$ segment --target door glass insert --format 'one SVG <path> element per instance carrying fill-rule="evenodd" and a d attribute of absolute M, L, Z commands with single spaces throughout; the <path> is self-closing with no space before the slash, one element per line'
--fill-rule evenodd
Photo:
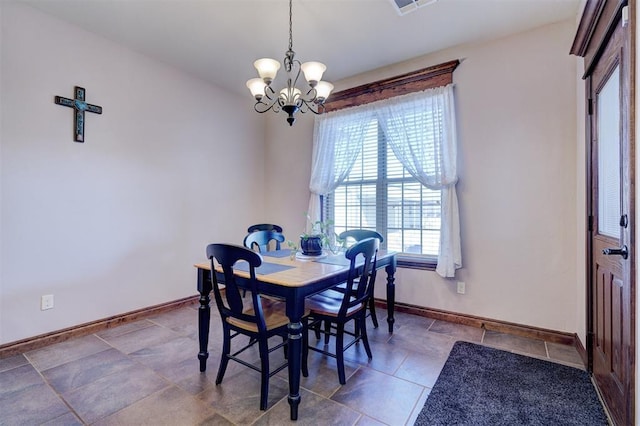
<path fill-rule="evenodd" d="M 618 239 L 620 235 L 621 202 L 620 197 L 621 166 L 620 161 L 621 148 L 620 131 L 620 90 L 619 67 L 616 67 L 597 97 L 597 103 L 598 152 L 598 233 Z"/>

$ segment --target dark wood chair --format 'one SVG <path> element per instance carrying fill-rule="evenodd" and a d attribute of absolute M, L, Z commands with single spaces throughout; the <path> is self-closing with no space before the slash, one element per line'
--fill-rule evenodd
<path fill-rule="evenodd" d="M 211 262 L 211 277 L 215 300 L 222 320 L 223 332 L 223 345 L 219 369 L 215 383 L 221 384 L 230 359 L 261 373 L 260 410 L 267 410 L 269 378 L 278 372 L 287 367 L 287 362 L 270 370 L 269 354 L 275 350 L 286 347 L 288 335 L 287 326 L 289 321 L 285 313 L 285 303 L 261 297 L 255 276 L 255 269 L 262 264 L 262 257 L 258 253 L 241 246 L 225 244 L 209 244 L 206 249 L 207 256 Z M 234 272 L 235 263 L 241 260 L 248 262 L 249 278 L 246 285 L 251 294 L 251 299 L 243 299 Z M 250 359 L 244 359 L 239 356 L 254 344 L 258 345 L 260 357 L 260 367 L 253 365 Z M 249 336 L 249 343 L 231 354 L 231 340 L 240 335 Z M 224 293 L 215 272 L 215 261 L 222 268 L 224 279 Z M 283 342 L 270 348 L 268 341 L 272 336 L 280 336 Z M 308 370 L 303 370 L 304 377 L 308 376 Z"/>
<path fill-rule="evenodd" d="M 259 253 L 263 253 L 269 251 L 269 245 L 271 241 L 275 241 L 275 250 L 281 250 L 281 243 L 285 241 L 285 238 L 281 231 L 269 230 L 260 230 L 248 233 L 243 242 L 244 246 L 253 250 L 257 247 Z"/>
<path fill-rule="evenodd" d="M 367 238 L 377 238 L 381 245 L 384 241 L 383 236 L 378 232 L 374 230 L 362 229 L 353 229 L 342 232 L 339 236 L 339 239 L 349 246 L 349 241 L 354 240 L 357 242 Z M 369 313 L 368 314 L 371 318 L 374 328 L 378 328 L 378 323 L 375 306 L 375 301 L 373 295 L 373 288 L 372 291 L 372 295 L 368 304 Z M 335 288 L 337 291 L 344 292 L 346 284 L 340 284 Z"/>
<path fill-rule="evenodd" d="M 346 383 L 344 364 L 344 351 L 361 340 L 370 360 L 372 356 L 366 329 L 366 308 L 370 298 L 372 298 L 373 285 L 375 278 L 376 262 L 379 245 L 379 240 L 375 238 L 367 238 L 356 243 L 346 251 L 345 257 L 351 261 L 345 293 L 340 293 L 330 290 L 314 295 L 307 299 L 306 307 L 310 310 L 309 317 L 305 317 L 305 329 L 303 333 L 303 354 L 302 363 L 303 371 L 307 371 L 308 365 L 308 351 L 312 350 L 336 358 L 340 385 Z M 323 322 L 326 326 L 322 332 L 326 335 L 335 336 L 335 353 L 309 345 L 308 329 L 312 328 L 319 331 Z M 345 325 L 354 320 L 354 332 L 345 329 Z M 344 339 L 345 334 L 354 338 L 345 345 Z M 358 272 L 361 264 L 361 273 Z"/>
<path fill-rule="evenodd" d="M 268 224 L 264 223 L 266 224 L 258 224 L 252 225 L 248 227 L 247 232 L 249 233 L 257 231 L 266 230 L 270 231 L 283 232 L 283 230 L 281 226 L 274 224 Z"/>

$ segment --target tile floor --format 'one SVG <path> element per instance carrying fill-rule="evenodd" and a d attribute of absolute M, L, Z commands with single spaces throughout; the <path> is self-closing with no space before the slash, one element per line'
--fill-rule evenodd
<path fill-rule="evenodd" d="M 225 425 L 273 425 L 294 424 L 289 419 L 288 390 L 286 369 L 270 379 L 268 411 L 259 411 L 259 374 L 231 361 L 222 385 L 215 385 L 221 339 L 219 317 L 213 308 L 209 348 L 210 356 L 206 373 L 199 373 L 197 333 L 197 304 L 90 335 L 0 360 L 0 425 L 7 425 Z M 387 334 L 386 311 L 378 309 L 381 328 L 369 330 L 374 359 L 368 361 L 362 345 L 354 345 L 347 353 L 347 384 L 339 386 L 334 360 L 312 351 L 309 356 L 310 376 L 302 380 L 298 425 L 412 425 L 456 340 L 472 341 L 581 368 L 580 356 L 572 347 L 508 335 L 397 312 L 394 335 Z M 281 356 L 279 350 L 271 356 Z M 309 341 L 316 342 L 312 334 Z M 258 359 L 256 351 L 251 356 Z"/>

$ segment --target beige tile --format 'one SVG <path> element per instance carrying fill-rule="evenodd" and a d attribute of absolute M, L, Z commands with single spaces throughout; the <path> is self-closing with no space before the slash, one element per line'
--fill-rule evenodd
<path fill-rule="evenodd" d="M 154 426 L 195 425 L 200 423 L 216 414 L 214 409 L 207 405 L 201 400 L 176 387 L 172 386 L 157 392 L 95 423 L 96 426 L 120 425 L 145 425 Z"/>
<path fill-rule="evenodd" d="M 182 308 L 149 318 L 151 322 L 168 328 L 182 335 L 190 336 L 197 335 L 198 329 L 198 310 L 189 307 Z"/>
<path fill-rule="evenodd" d="M 69 412 L 58 417 L 52 419 L 42 424 L 42 426 L 82 426 L 83 424 L 73 413 Z"/>
<path fill-rule="evenodd" d="M 2 396 L 0 396 L 0 423 L 3 425 L 31 425 L 40 424 L 59 417 L 70 412 L 68 408 L 60 398 L 41 379 L 39 383 L 27 387 L 19 386 L 14 386 L 22 389 L 11 393 L 4 391 Z M 4 388 L 6 382 L 1 381 Z"/>
<path fill-rule="evenodd" d="M 72 339 L 67 341 L 55 344 L 39 349 L 28 352 L 25 354 L 27 358 L 35 367 L 41 371 L 106 350 L 111 348 L 110 346 L 94 335 L 89 335 Z"/>
<path fill-rule="evenodd" d="M 482 343 L 486 345 L 508 350 L 514 352 L 536 356 L 536 357 L 547 358 L 545 342 L 541 340 L 533 339 L 502 333 L 486 330 Z"/>
<path fill-rule="evenodd" d="M 300 394 L 301 400 L 298 410 L 298 418 L 295 422 L 290 420 L 290 406 L 286 397 L 282 399 L 255 422 L 253 426 L 265 426 L 269 425 L 278 426 L 284 425 L 307 426 L 329 425 L 344 426 L 353 426 L 361 416 L 359 413 L 348 407 L 343 404 L 338 403 L 302 389 Z"/>
<path fill-rule="evenodd" d="M 26 359 L 24 355 L 20 354 L 8 358 L 0 359 L 0 373 L 23 365 L 28 364 L 28 360 Z"/>
<path fill-rule="evenodd" d="M 389 424 L 405 424 L 414 406 L 422 393 L 423 387 L 392 376 L 369 369 L 359 369 L 346 384 L 339 389 L 331 398 L 331 400 L 341 403 L 350 408 L 378 421 Z"/>
<path fill-rule="evenodd" d="M 22 391 L 36 385 L 43 384 L 42 378 L 35 368 L 31 364 L 26 364 L 0 373 L 0 400 L 9 397 L 10 394 Z"/>
<path fill-rule="evenodd" d="M 559 361 L 569 365 L 576 366 L 583 369 L 586 368 L 580 355 L 574 346 L 559 344 L 550 342 L 546 342 L 548 352 L 550 360 Z"/>
<path fill-rule="evenodd" d="M 112 338 L 149 327 L 153 325 L 153 323 L 145 319 L 133 322 L 129 322 L 113 327 L 107 329 L 96 333 L 97 336 L 106 339 Z"/>
<path fill-rule="evenodd" d="M 365 415 L 362 415 L 361 417 L 356 424 L 358 426 L 385 426 L 385 423 L 380 422 Z"/>
<path fill-rule="evenodd" d="M 437 320 L 430 326 L 429 331 L 450 336 L 457 340 L 463 340 L 477 343 L 481 343 L 484 330 L 480 328 L 468 326 L 460 324 L 456 324 L 444 321 Z"/>
<path fill-rule="evenodd" d="M 42 372 L 43 376 L 47 379 L 49 383 L 57 392 L 64 393 L 96 381 L 101 378 L 137 366 L 129 357 L 114 349 L 110 349 L 83 358 L 60 365 Z"/>
<path fill-rule="evenodd" d="M 178 337 L 166 340 L 154 345 L 146 347 L 137 351 L 130 353 L 129 357 L 133 360 L 157 371 L 162 371 L 171 374 L 170 371 L 180 362 L 188 359 L 197 360 L 198 346 L 198 342 L 186 337 Z M 195 363 L 193 367 L 198 368 Z"/>
<path fill-rule="evenodd" d="M 387 339 L 386 341 L 370 340 L 369 343 L 371 350 L 372 359 L 369 358 L 362 342 L 361 341 L 353 345 L 344 352 L 345 363 L 359 364 L 385 373 L 392 374 L 400 365 L 407 355 L 406 351 L 391 343 L 391 339 Z M 311 345 L 320 349 L 328 350 L 332 353 L 335 353 L 335 337 L 332 335 L 327 346 L 324 345 L 324 335 L 319 343 L 312 332 L 309 337 Z M 345 345 L 354 338 L 350 336 L 345 336 Z"/>
<path fill-rule="evenodd" d="M 370 345 L 372 354 L 372 359 L 368 359 L 364 346 L 361 342 L 349 348 L 344 354 L 345 360 L 355 363 L 389 374 L 393 374 L 400 366 L 409 352 L 396 346 L 385 342 L 381 343 L 376 341 L 370 341 Z"/>
<path fill-rule="evenodd" d="M 428 329 L 432 325 L 435 320 L 433 319 L 417 315 L 410 314 L 402 312 L 395 312 L 394 317 L 395 320 L 394 325 L 394 332 L 401 330 L 403 326 L 411 325 L 415 326 L 419 326 Z"/>
<path fill-rule="evenodd" d="M 411 352 L 393 376 L 430 388 L 434 385 L 448 357 L 448 351 L 444 351 L 439 348 L 435 348 L 429 352 L 421 353 Z"/>
<path fill-rule="evenodd" d="M 241 371 L 232 375 L 228 371 L 221 384 L 208 388 L 197 396 L 222 416 L 236 424 L 250 424 L 260 417 L 263 413 L 260 409 L 260 375 L 256 372 L 245 367 Z M 269 382 L 268 408 L 272 407 L 275 403 L 288 395 L 288 382 L 277 376 L 272 376 Z"/>
<path fill-rule="evenodd" d="M 431 388 L 425 388 L 422 394 L 419 399 L 415 405 L 413 410 L 406 425 L 413 425 L 425 404 L 428 397 L 431 391 Z"/>
<path fill-rule="evenodd" d="M 180 335 L 171 330 L 161 326 L 155 325 L 151 325 L 151 326 L 113 337 L 103 337 L 106 342 L 124 353 L 128 354 L 150 346 L 152 346 L 180 336 Z"/>
<path fill-rule="evenodd" d="M 340 386 L 337 371 L 337 362 L 335 359 L 316 352 L 310 351 L 309 356 L 309 377 L 301 377 L 301 386 L 304 388 L 327 398 L 333 394 Z M 358 365 L 349 362 L 345 362 L 345 374 L 347 381 L 353 375 L 358 368 Z M 288 373 L 286 370 L 279 373 L 279 376 L 286 380 L 288 379 Z"/>
<path fill-rule="evenodd" d="M 64 398 L 85 423 L 91 423 L 110 415 L 159 390 L 168 386 L 167 382 L 150 370 L 140 366 L 134 366 L 114 374 L 108 375 L 85 386 L 64 394 Z"/>
<path fill-rule="evenodd" d="M 388 327 L 386 321 L 380 323 L 379 328 L 374 328 L 370 322 L 367 323 L 367 331 L 369 340 L 376 342 L 385 343 L 392 337 L 392 333 L 388 333 Z"/>
<path fill-rule="evenodd" d="M 198 426 L 234 426 L 234 423 L 231 422 L 219 414 L 217 413 L 216 413 L 199 423 Z"/>
<path fill-rule="evenodd" d="M 450 351 L 456 339 L 446 335 L 430 332 L 421 327 L 408 325 L 403 328 L 402 332 L 394 333 L 393 337 L 390 339 L 389 344 L 407 351 L 408 352 L 416 352 L 423 353 L 428 352 L 434 348 L 441 348 L 444 350 Z"/>

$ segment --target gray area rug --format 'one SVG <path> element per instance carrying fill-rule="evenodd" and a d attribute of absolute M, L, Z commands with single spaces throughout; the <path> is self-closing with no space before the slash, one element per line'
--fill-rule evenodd
<path fill-rule="evenodd" d="M 467 342 L 456 342 L 421 412 L 414 425 L 608 425 L 608 420 L 588 373 L 583 370 Z"/>

